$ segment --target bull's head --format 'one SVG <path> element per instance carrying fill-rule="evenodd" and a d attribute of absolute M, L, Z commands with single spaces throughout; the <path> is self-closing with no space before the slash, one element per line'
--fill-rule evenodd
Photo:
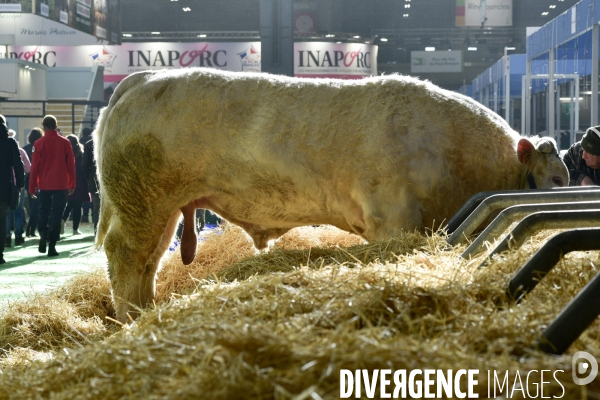
<path fill-rule="evenodd" d="M 541 138 L 534 137 L 530 139 L 526 138 L 521 138 L 518 143 L 517 152 L 519 161 L 526 166 L 527 171 L 533 178 L 538 188 L 546 188 L 559 187 L 568 185 L 569 177 L 567 168 L 562 160 L 559 156 L 556 144 L 553 139 L 547 137 Z"/>

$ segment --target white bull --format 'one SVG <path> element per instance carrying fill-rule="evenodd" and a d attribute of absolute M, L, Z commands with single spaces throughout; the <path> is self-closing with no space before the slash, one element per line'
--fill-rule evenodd
<path fill-rule="evenodd" d="M 498 115 L 469 98 L 410 77 L 393 75 L 355 81 L 298 79 L 265 74 L 233 73 L 207 69 L 137 72 L 121 82 L 101 115 L 94 134 L 96 157 L 101 186 L 102 202 L 96 245 L 104 245 L 109 263 L 109 273 L 118 320 L 125 321 L 132 305 L 143 306 L 151 304 L 155 294 L 155 278 L 160 259 L 168 247 L 182 211 L 186 220 L 181 255 L 186 264 L 194 259 L 196 241 L 192 221 L 194 208 L 207 208 L 246 230 L 259 250 L 291 228 L 312 224 L 331 224 L 369 240 L 387 239 L 403 231 L 431 227 L 449 217 L 473 194 L 480 191 L 526 188 L 528 172 L 539 187 L 561 186 L 568 181 L 567 169 L 559 158 L 553 141 L 544 140 L 537 144 L 516 134 Z"/>

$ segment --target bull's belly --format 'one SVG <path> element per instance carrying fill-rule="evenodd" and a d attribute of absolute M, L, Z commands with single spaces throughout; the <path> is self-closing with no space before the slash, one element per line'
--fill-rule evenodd
<path fill-rule="evenodd" d="M 315 198 L 299 197 L 283 202 L 278 199 L 263 198 L 258 201 L 255 197 L 255 193 L 250 193 L 246 196 L 234 196 L 223 193 L 216 193 L 210 196 L 203 196 L 194 201 L 194 207 L 209 209 L 228 221 L 241 227 L 252 236 L 269 232 L 284 232 L 290 229 L 301 226 L 324 224 L 332 225 L 347 231 L 360 234 L 360 232 L 356 232 L 348 221 L 348 210 L 340 209 L 334 204 L 318 203 Z"/>

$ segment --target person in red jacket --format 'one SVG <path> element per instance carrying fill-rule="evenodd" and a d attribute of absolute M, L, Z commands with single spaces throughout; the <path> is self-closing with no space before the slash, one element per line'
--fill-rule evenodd
<path fill-rule="evenodd" d="M 75 160 L 71 144 L 67 139 L 59 135 L 57 131 L 57 119 L 51 115 L 46 115 L 43 120 L 44 136 L 35 142 L 32 153 L 32 161 L 28 191 L 34 197 L 36 186 L 39 190 L 40 204 L 39 226 L 40 240 L 38 251 L 46 254 L 46 246 L 49 245 L 48 256 L 58 256 L 55 246 L 60 237 L 61 218 L 66 206 L 68 194 L 73 192 L 76 184 L 75 167 Z"/>

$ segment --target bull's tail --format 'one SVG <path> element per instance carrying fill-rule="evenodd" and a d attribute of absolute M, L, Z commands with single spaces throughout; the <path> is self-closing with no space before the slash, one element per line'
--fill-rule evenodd
<path fill-rule="evenodd" d="M 103 165 L 104 143 L 107 139 L 107 121 L 110 117 L 112 111 L 122 97 L 127 93 L 129 89 L 143 82 L 151 72 L 146 71 L 130 75 L 126 78 L 118 85 L 109 102 L 108 106 L 102 109 L 100 113 L 93 133 L 94 147 L 94 158 L 96 162 L 100 194 L 101 200 L 100 213 L 95 242 L 95 248 L 100 248 L 109 229 L 113 218 L 113 208 L 110 199 L 103 186 L 102 171 Z M 116 132 L 109 132 L 112 134 L 119 134 Z"/>

